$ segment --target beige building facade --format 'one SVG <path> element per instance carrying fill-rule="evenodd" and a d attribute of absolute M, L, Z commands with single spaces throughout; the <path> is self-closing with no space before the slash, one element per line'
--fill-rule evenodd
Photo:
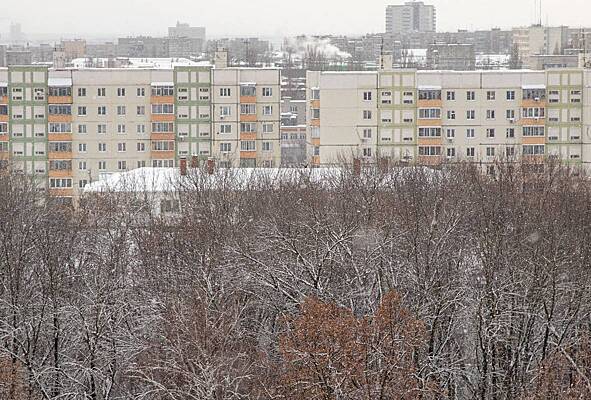
<path fill-rule="evenodd" d="M 589 89 L 591 75 L 589 70 L 573 68 L 542 71 L 435 71 L 389 70 L 360 74 L 356 72 L 310 72 L 308 85 L 309 135 L 315 139 L 314 164 L 318 166 L 334 164 L 337 160 L 354 158 L 371 159 L 381 158 L 424 165 L 438 165 L 443 163 L 467 161 L 480 163 L 492 173 L 498 160 L 525 160 L 538 161 L 546 157 L 556 158 L 573 165 L 585 165 L 591 162 L 591 154 L 586 150 L 590 139 L 591 116 L 586 94 Z"/>

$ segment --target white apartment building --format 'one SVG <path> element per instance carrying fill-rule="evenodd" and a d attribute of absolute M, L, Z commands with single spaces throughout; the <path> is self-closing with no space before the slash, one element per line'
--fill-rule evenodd
<path fill-rule="evenodd" d="M 545 157 L 554 157 L 571 164 L 588 164 L 591 160 L 591 153 L 585 151 L 591 140 L 591 112 L 585 93 L 589 91 L 591 72 L 581 69 L 555 69 L 544 71 L 438 71 L 386 70 L 370 73 L 346 72 L 310 72 L 308 86 L 309 134 L 315 141 L 315 165 L 322 166 L 334 164 L 335 160 L 357 158 L 384 158 L 427 165 L 464 161 L 477 162 L 492 169 L 498 160 L 525 160 L 538 161 Z"/>

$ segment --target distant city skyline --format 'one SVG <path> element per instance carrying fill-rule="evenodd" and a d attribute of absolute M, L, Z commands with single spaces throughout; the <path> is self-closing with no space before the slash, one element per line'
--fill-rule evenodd
<path fill-rule="evenodd" d="M 46 0 L 9 0 L 3 6 L 3 15 L 0 19 L 0 32 L 5 40 L 11 22 L 21 23 L 24 34 L 35 36 L 42 35 L 50 37 L 89 37 L 104 38 L 144 34 L 156 36 L 166 36 L 168 26 L 173 26 L 178 20 L 196 26 L 206 26 L 208 37 L 235 36 L 255 36 L 278 37 L 302 34 L 351 34 L 377 33 L 385 31 L 385 10 L 387 5 L 404 3 L 404 1 L 373 0 L 361 3 L 346 3 L 334 0 L 301 0 L 289 8 L 272 0 L 253 0 L 249 2 L 236 2 L 230 8 L 226 2 L 212 2 L 205 5 L 189 0 L 170 0 L 165 3 L 148 0 L 103 0 L 99 2 L 83 2 L 72 0 L 51 0 L 51 7 L 47 7 Z M 493 27 L 507 28 L 533 24 L 536 20 L 534 1 L 497 0 L 493 2 L 486 0 L 435 0 L 423 2 L 437 7 L 437 31 L 455 31 L 459 29 L 489 29 Z M 591 4 L 586 0 L 544 0 L 541 22 L 556 25 L 582 26 L 591 24 L 586 18 L 591 10 Z M 60 19 L 66 17 L 67 23 L 54 24 Z"/>

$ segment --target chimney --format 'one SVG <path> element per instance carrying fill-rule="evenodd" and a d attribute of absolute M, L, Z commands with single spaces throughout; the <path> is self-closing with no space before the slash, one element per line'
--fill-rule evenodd
<path fill-rule="evenodd" d="M 193 155 L 191 159 L 191 168 L 196 169 L 194 168 L 199 168 L 199 160 L 198 156 L 194 155 Z"/>
<path fill-rule="evenodd" d="M 214 174 L 215 166 L 215 160 L 211 159 L 208 159 L 207 162 L 207 171 L 209 175 L 213 175 Z"/>
<path fill-rule="evenodd" d="M 187 174 L 187 162 L 186 158 L 181 158 L 180 161 L 180 172 L 181 176 L 186 176 Z"/>
<path fill-rule="evenodd" d="M 355 176 L 360 176 L 361 174 L 361 160 L 357 158 L 356 157 L 353 161 L 353 172 Z"/>
<path fill-rule="evenodd" d="M 384 157 L 379 159 L 379 170 L 381 174 L 385 174 L 388 172 L 389 166 L 389 159 Z"/>
<path fill-rule="evenodd" d="M 218 47 L 215 52 L 214 57 L 214 64 L 215 68 L 219 69 L 223 69 L 228 68 L 228 51 L 227 49 L 222 47 Z"/>

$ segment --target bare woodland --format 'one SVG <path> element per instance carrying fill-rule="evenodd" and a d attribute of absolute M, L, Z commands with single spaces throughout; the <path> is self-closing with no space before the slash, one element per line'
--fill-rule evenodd
<path fill-rule="evenodd" d="M 477 167 L 458 165 L 436 171 L 420 168 L 363 171 L 360 176 L 346 169 L 338 179 L 281 183 L 254 179 L 238 190 L 234 185 L 210 187 L 199 178 L 189 179 L 180 192 L 182 210 L 176 215 L 154 216 L 143 194 L 105 193 L 84 197 L 77 209 L 60 206 L 22 176 L 0 173 L 0 399 L 59 400 L 334 399 L 437 399 L 526 400 L 591 398 L 591 195 L 588 177 L 567 168 L 547 164 L 542 175 L 521 168 L 499 166 L 495 177 L 482 175 Z"/>

